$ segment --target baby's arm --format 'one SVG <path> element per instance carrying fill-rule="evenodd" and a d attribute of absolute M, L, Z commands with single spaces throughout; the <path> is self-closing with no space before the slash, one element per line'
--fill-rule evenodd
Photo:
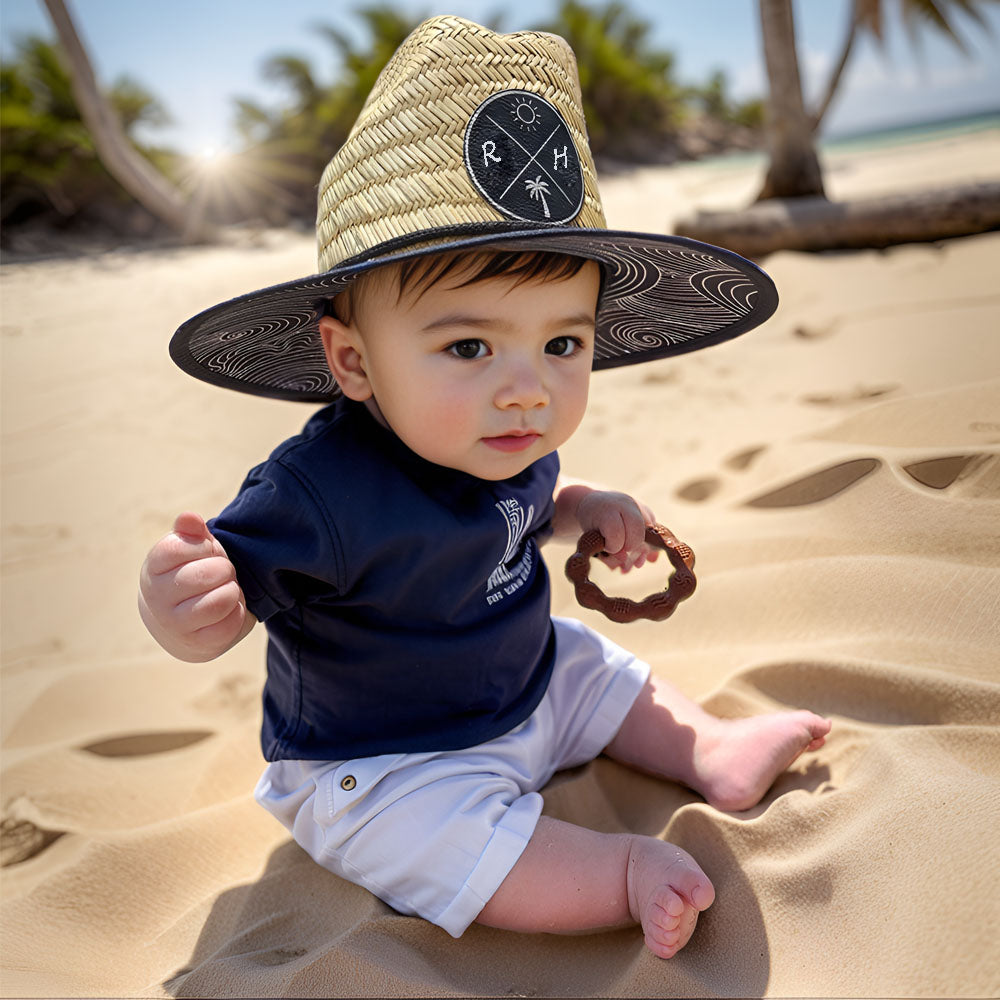
<path fill-rule="evenodd" d="M 656 523 L 655 515 L 649 507 L 626 494 L 607 490 L 594 484 L 560 475 L 554 496 L 556 510 L 553 521 L 554 537 L 574 541 L 584 532 L 596 528 L 604 538 L 606 555 L 602 559 L 608 566 L 626 571 L 657 559 L 660 549 L 645 543 L 645 528 Z"/>
<path fill-rule="evenodd" d="M 195 513 L 183 513 L 177 517 L 173 530 L 151 549 L 141 569 L 138 601 L 139 611 L 146 628 L 162 647 L 176 658 L 189 662 L 202 662 L 214 659 L 243 639 L 253 627 L 257 620 L 247 609 L 244 595 L 237 581 L 234 567 L 220 544 L 210 533 L 204 520 Z"/>

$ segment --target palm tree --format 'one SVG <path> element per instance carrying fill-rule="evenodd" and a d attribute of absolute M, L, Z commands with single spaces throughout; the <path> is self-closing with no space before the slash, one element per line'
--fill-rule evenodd
<path fill-rule="evenodd" d="M 543 206 L 545 218 L 550 218 L 550 213 L 545 196 L 549 191 L 547 182 L 542 181 L 540 174 L 533 181 L 529 179 L 524 182 L 532 200 L 541 200 Z"/>
<path fill-rule="evenodd" d="M 881 41 L 884 9 L 882 0 L 853 0 L 849 28 L 823 97 L 815 113 L 807 114 L 803 104 L 793 23 L 792 0 L 759 0 L 764 49 L 769 85 L 765 131 L 770 158 L 766 179 L 757 200 L 775 197 L 823 196 L 823 184 L 812 136 L 818 128 L 835 94 L 859 31 L 868 31 Z M 992 0 L 899 0 L 904 21 L 915 39 L 917 24 L 930 24 L 964 50 L 964 45 L 952 22 L 952 11 L 959 10 L 985 28 L 987 24 L 979 8 Z"/>
<path fill-rule="evenodd" d="M 803 100 L 795 40 L 792 0 L 758 0 L 769 92 L 765 116 L 765 135 L 769 156 L 768 170 L 758 200 L 780 197 L 825 196 L 821 171 L 813 140 L 813 133 Z"/>
<path fill-rule="evenodd" d="M 214 229 L 189 210 L 189 206 L 177 190 L 131 143 L 125 134 L 113 108 L 98 86 L 89 59 L 63 0 L 43 0 L 57 32 L 63 52 L 68 60 L 73 95 L 81 116 L 93 139 L 99 155 L 109 172 L 137 201 L 172 228 L 191 238 L 214 238 Z"/>
<path fill-rule="evenodd" d="M 102 165 L 75 103 L 70 77 L 55 45 L 34 36 L 18 41 L 15 55 L 0 68 L 0 216 L 5 227 L 43 218 L 59 226 L 87 213 L 92 220 L 118 217 L 132 200 Z M 135 82 L 122 77 L 109 88 L 108 99 L 128 136 L 138 124 L 160 125 L 166 121 L 166 114 L 158 101 Z M 158 150 L 146 155 L 164 158 Z"/>

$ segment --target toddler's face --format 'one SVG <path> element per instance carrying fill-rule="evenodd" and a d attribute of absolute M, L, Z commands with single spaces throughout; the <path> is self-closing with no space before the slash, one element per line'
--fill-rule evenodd
<path fill-rule="evenodd" d="M 594 324 L 599 286 L 599 266 L 589 260 L 574 277 L 557 281 L 530 281 L 517 285 L 515 278 L 495 278 L 456 288 L 465 275 L 455 274 L 423 291 L 409 290 L 397 301 L 395 281 L 381 277 L 369 282 L 348 326 L 331 317 L 323 318 L 321 329 L 331 367 L 345 394 L 354 399 L 373 399 L 386 423 L 410 448 L 426 460 L 488 480 L 507 479 L 562 445 L 577 428 L 585 412 L 594 346 Z"/>

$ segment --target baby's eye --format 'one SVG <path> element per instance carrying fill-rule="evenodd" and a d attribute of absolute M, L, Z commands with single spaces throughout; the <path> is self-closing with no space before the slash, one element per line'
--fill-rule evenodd
<path fill-rule="evenodd" d="M 546 353 L 562 357 L 569 357 L 582 347 L 582 342 L 578 339 L 574 337 L 563 336 L 555 338 L 549 341 L 546 346 Z"/>
<path fill-rule="evenodd" d="M 478 339 L 470 339 L 456 342 L 448 346 L 447 350 L 456 357 L 464 359 L 476 359 L 487 356 L 488 352 L 488 347 L 484 342 Z"/>

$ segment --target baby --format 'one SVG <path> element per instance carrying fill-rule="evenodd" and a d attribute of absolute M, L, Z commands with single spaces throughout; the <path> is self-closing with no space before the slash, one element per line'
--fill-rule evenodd
<path fill-rule="evenodd" d="M 206 381 L 263 395 L 328 403 L 248 476 L 234 501 L 210 524 L 187 512 L 150 552 L 141 570 L 139 608 L 149 632 L 172 655 L 189 662 L 215 659 L 264 621 L 269 639 L 261 740 L 267 766 L 254 794 L 321 866 L 367 888 L 402 913 L 421 915 L 457 937 L 474 921 L 512 930 L 566 933 L 639 923 L 652 952 L 667 959 L 684 946 L 714 895 L 713 884 L 686 850 L 648 836 L 600 833 L 542 815 L 541 789 L 555 772 L 604 754 L 646 772 L 683 783 L 724 811 L 750 808 L 800 753 L 821 747 L 831 725 L 807 710 L 730 721 L 711 716 L 623 649 L 575 620 L 553 618 L 540 544 L 595 529 L 605 538 L 606 563 L 626 571 L 658 555 L 644 540 L 653 510 L 623 493 L 560 477 L 557 452 L 583 419 L 591 370 L 667 356 L 734 337 L 768 318 L 776 301 L 770 281 L 755 266 L 723 250 L 669 237 L 611 232 L 604 228 L 571 52 L 560 38 L 531 31 L 502 36 L 452 16 L 421 24 L 385 67 L 350 137 L 323 173 L 318 222 L 321 273 L 217 306 L 182 325 L 170 347 L 179 365 Z"/>

